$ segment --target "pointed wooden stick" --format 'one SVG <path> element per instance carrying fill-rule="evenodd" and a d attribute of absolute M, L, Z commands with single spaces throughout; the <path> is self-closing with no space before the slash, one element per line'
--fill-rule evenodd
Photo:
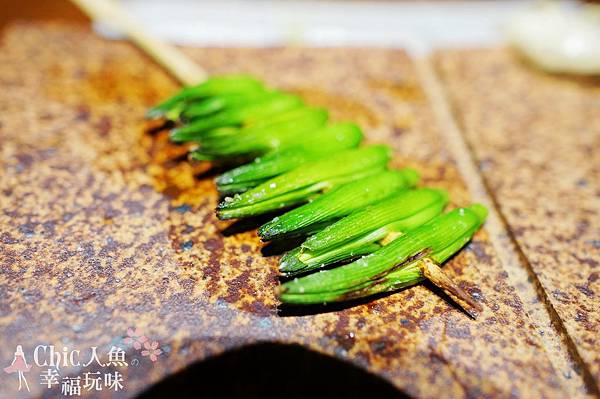
<path fill-rule="evenodd" d="M 450 297 L 468 314 L 474 319 L 483 311 L 482 306 L 478 303 L 447 276 L 436 262 L 429 258 L 424 258 L 417 263 L 424 277 L 440 288 Z"/>
<path fill-rule="evenodd" d="M 130 15 L 118 4 L 112 0 L 70 0 L 80 8 L 93 20 L 106 21 L 118 29 L 123 33 L 133 42 L 169 72 L 184 85 L 195 85 L 207 79 L 207 73 L 184 54 L 176 48 L 164 42 L 150 33 L 134 18 Z"/>

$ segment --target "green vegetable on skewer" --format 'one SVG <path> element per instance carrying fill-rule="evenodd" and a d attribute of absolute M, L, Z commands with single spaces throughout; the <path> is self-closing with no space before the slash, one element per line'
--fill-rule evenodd
<path fill-rule="evenodd" d="M 346 216 L 355 211 L 391 196 L 401 190 L 414 186 L 419 178 L 417 172 L 411 169 L 403 169 L 398 171 L 386 171 L 338 186 L 330 191 L 311 202 L 273 219 L 259 228 L 258 233 L 263 241 L 278 239 L 282 238 L 299 230 L 308 228 L 312 224 L 329 221 Z"/>
<path fill-rule="evenodd" d="M 201 100 L 190 102 L 183 108 L 177 116 L 184 121 L 193 121 L 221 111 L 239 108 L 250 105 L 254 103 L 263 101 L 270 98 L 274 98 L 275 93 L 264 90 L 257 90 L 248 92 L 221 94 Z M 280 97 L 283 93 L 277 93 Z M 175 116 L 174 112 L 171 112 L 171 115 Z"/>
<path fill-rule="evenodd" d="M 147 111 L 146 117 L 151 119 L 153 118 L 166 117 L 169 119 L 177 119 L 180 113 L 191 102 L 216 96 L 226 94 L 235 94 L 265 91 L 263 83 L 253 77 L 244 75 L 230 75 L 226 76 L 215 76 L 198 85 L 185 87 L 175 95 Z"/>
<path fill-rule="evenodd" d="M 358 146 L 363 137 L 361 130 L 356 124 L 346 122 L 333 124 L 320 129 L 300 144 L 267 154 L 256 159 L 252 162 L 238 167 L 223 174 L 216 179 L 217 187 L 222 194 L 232 194 L 246 191 L 271 178 L 279 175 L 305 163 L 313 161 L 327 154 L 332 154 L 342 150 L 353 148 Z"/>
<path fill-rule="evenodd" d="M 289 276 L 302 273 L 340 261 L 372 253 L 378 250 L 385 242 L 420 226 L 430 220 L 441 212 L 447 203 L 448 199 L 447 193 L 441 190 L 424 188 L 413 190 L 404 190 L 376 204 L 353 213 L 329 226 L 310 237 L 299 247 L 285 254 L 282 258 L 280 264 L 280 271 L 284 274 Z"/>
<path fill-rule="evenodd" d="M 203 133 L 212 129 L 230 126 L 236 127 L 250 124 L 272 116 L 299 108 L 303 106 L 302 100 L 298 97 L 290 94 L 273 93 L 260 100 L 254 101 L 240 106 L 229 109 L 225 109 L 221 111 L 192 121 L 187 125 L 171 130 L 170 139 L 176 142 L 193 141 L 201 138 Z"/>
<path fill-rule="evenodd" d="M 281 286 L 280 297 L 282 302 L 293 304 L 313 304 L 347 300 L 400 289 L 417 283 L 425 278 L 424 272 L 431 263 L 440 264 L 449 258 L 467 243 L 485 220 L 488 211 L 482 205 L 476 204 L 466 208 L 459 208 L 439 216 L 407 234 L 401 236 L 376 252 L 347 265 L 292 280 Z M 430 259 L 423 265 L 425 258 Z"/>
<path fill-rule="evenodd" d="M 199 140 L 200 144 L 198 149 L 192 153 L 192 158 L 197 160 L 230 158 L 244 156 L 258 156 L 280 148 L 296 145 L 307 139 L 318 137 L 323 126 L 328 118 L 328 112 L 321 108 L 308 107 L 290 111 L 272 119 L 270 123 L 261 123 L 240 130 L 233 134 L 210 134 Z"/>
<path fill-rule="evenodd" d="M 179 121 L 180 125 L 169 134 L 172 141 L 198 143 L 190 157 L 196 160 L 223 161 L 227 164 L 257 158 L 252 162 L 232 169 L 215 179 L 220 193 L 236 195 L 226 197 L 216 208 L 219 219 L 244 218 L 302 205 L 261 226 L 258 233 L 263 240 L 312 235 L 299 247 L 285 254 L 281 260 L 280 271 L 287 276 L 303 274 L 333 263 L 362 257 L 349 264 L 289 281 L 281 286 L 280 297 L 283 303 L 304 305 L 348 300 L 396 290 L 428 279 L 441 288 L 474 318 L 481 307 L 446 276 L 439 266 L 468 242 L 487 217 L 487 211 L 482 205 L 473 205 L 440 215 L 448 200 L 446 192 L 432 189 L 409 189 L 419 180 L 416 172 L 410 169 L 389 172 L 386 167 L 392 153 L 388 147 L 379 145 L 356 148 L 362 139 L 360 128 L 350 123 L 337 123 L 326 126 L 329 115 L 325 109 L 306 106 L 298 96 L 270 89 L 258 80 L 246 75 L 214 77 L 198 85 L 184 88 L 179 93 L 148 111 L 147 117 Z"/>
<path fill-rule="evenodd" d="M 244 193 L 230 197 L 226 197 L 224 201 L 220 203 L 217 209 L 217 216 L 221 219 L 228 219 L 252 216 L 266 213 L 306 202 L 320 193 L 341 184 L 376 174 L 385 169 L 390 157 L 390 147 L 379 145 L 373 145 L 356 149 L 346 150 L 314 162 L 297 167 L 288 172 L 271 179 Z"/>

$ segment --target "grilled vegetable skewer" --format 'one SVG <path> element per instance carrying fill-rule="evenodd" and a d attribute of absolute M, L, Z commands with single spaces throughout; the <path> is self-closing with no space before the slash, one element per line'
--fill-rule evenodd
<path fill-rule="evenodd" d="M 403 169 L 399 171 L 386 171 L 338 186 L 330 191 L 307 204 L 288 212 L 281 216 L 276 218 L 260 227 L 258 233 L 263 241 L 280 239 L 301 229 L 305 229 L 313 224 L 329 221 L 343 217 L 357 210 L 382 200 L 404 189 L 414 186 L 419 178 L 417 172 L 411 169 Z"/>
<path fill-rule="evenodd" d="M 249 93 L 259 93 L 265 91 L 263 83 L 253 77 L 244 75 L 230 75 L 226 76 L 217 76 L 209 79 L 198 85 L 185 87 L 175 95 L 152 108 L 147 112 L 146 117 L 151 119 L 162 117 L 173 120 L 177 119 L 182 111 L 191 103 L 195 101 L 199 101 L 220 95 L 237 94 L 241 95 Z"/>
<path fill-rule="evenodd" d="M 196 86 L 184 88 L 174 96 L 148 111 L 147 117 L 179 120 L 183 125 L 171 131 L 171 141 L 199 143 L 191 157 L 197 160 L 245 160 L 259 157 L 252 163 L 238 167 L 217 178 L 218 189 L 224 194 L 236 194 L 218 205 L 217 214 L 220 219 L 249 217 L 308 203 L 268 222 L 258 230 L 264 241 L 314 233 L 303 244 L 282 258 L 280 269 L 284 275 L 298 275 L 338 261 L 364 256 L 344 266 L 289 281 L 281 286 L 280 297 L 284 304 L 309 304 L 342 301 L 400 289 L 427 279 L 440 287 L 474 318 L 482 308 L 445 275 L 439 266 L 467 243 L 486 218 L 487 210 L 481 205 L 460 208 L 439 216 L 448 200 L 445 192 L 431 189 L 409 190 L 419 179 L 414 170 L 386 171 L 391 149 L 384 146 L 357 147 L 362 139 L 362 133 L 356 125 L 344 122 L 326 126 L 329 115 L 325 109 L 305 106 L 298 96 L 269 89 L 256 79 L 243 75 L 216 77 Z"/>
<path fill-rule="evenodd" d="M 229 93 L 217 95 L 202 100 L 188 103 L 181 111 L 178 115 L 173 112 L 170 113 L 171 116 L 175 116 L 182 120 L 187 122 L 201 119 L 213 114 L 227 110 L 237 109 L 257 103 L 261 103 L 268 99 L 283 95 L 283 93 L 274 92 L 260 89 L 253 91 L 237 93 Z"/>
<path fill-rule="evenodd" d="M 217 216 L 221 219 L 228 219 L 245 217 L 263 214 L 276 210 L 304 203 L 322 192 L 341 184 L 368 176 L 374 175 L 384 170 L 390 158 L 390 150 L 387 146 L 373 145 L 361 148 L 347 150 L 306 165 L 302 165 L 288 172 L 271 179 L 244 193 L 231 197 L 226 197 L 224 201 L 220 203 L 217 209 Z"/>
<path fill-rule="evenodd" d="M 278 93 L 272 93 L 264 98 L 241 106 L 228 109 L 194 120 L 182 127 L 172 130 L 170 137 L 174 142 L 192 141 L 196 141 L 202 138 L 208 132 L 214 129 L 225 127 L 236 127 L 249 126 L 260 121 L 266 122 L 270 122 L 271 117 L 278 116 L 297 109 L 303 106 L 302 100 L 298 97 L 293 95 Z"/>
<path fill-rule="evenodd" d="M 487 210 L 481 205 L 476 204 L 466 208 L 459 208 L 435 218 L 426 224 L 397 239 L 370 255 L 344 266 L 289 281 L 281 286 L 280 297 L 282 302 L 294 304 L 313 304 L 347 300 L 400 289 L 417 283 L 425 278 L 420 263 L 426 257 L 440 265 L 466 244 L 481 225 L 487 216 Z"/>
<path fill-rule="evenodd" d="M 275 150 L 299 144 L 306 139 L 316 139 L 321 129 L 328 119 L 328 113 L 324 109 L 307 107 L 281 114 L 265 123 L 256 124 L 237 131 L 230 129 L 223 134 L 223 128 L 203 133 L 202 136 L 195 136 L 197 133 L 192 133 L 193 137 L 198 137 L 191 140 L 200 142 L 199 148 L 191 154 L 194 159 L 224 159 L 245 156 L 256 157 Z"/>
<path fill-rule="evenodd" d="M 309 238 L 299 247 L 285 254 L 282 258 L 280 264 L 280 271 L 287 276 L 302 273 L 340 261 L 372 253 L 378 250 L 386 241 L 390 241 L 402 234 L 420 226 L 442 212 L 448 200 L 447 193 L 441 190 L 430 189 L 404 190 L 403 191 L 366 209 L 355 212 L 331 225 Z"/>
<path fill-rule="evenodd" d="M 332 154 L 343 150 L 357 147 L 364 136 L 359 127 L 352 123 L 337 123 L 322 128 L 308 137 L 300 144 L 282 149 L 257 158 L 253 162 L 240 166 L 225 173 L 216 179 L 217 189 L 224 194 L 231 194 L 246 191 L 269 179 L 286 172 L 305 163 L 317 160 L 327 154 Z"/>

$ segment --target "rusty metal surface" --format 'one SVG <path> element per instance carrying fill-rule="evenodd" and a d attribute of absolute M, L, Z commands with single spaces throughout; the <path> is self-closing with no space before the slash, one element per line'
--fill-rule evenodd
<path fill-rule="evenodd" d="M 1 145 L 0 216 L 0 359 L 8 365 L 18 343 L 29 354 L 40 343 L 83 348 L 120 342 L 130 326 L 159 341 L 165 351 L 154 364 L 143 358 L 139 366 L 124 368 L 126 389 L 118 394 L 128 398 L 190 364 L 256 342 L 295 343 L 378 375 L 408 395 L 425 398 L 496 397 L 566 397 L 565 388 L 548 358 L 554 354 L 541 344 L 534 325 L 492 248 L 484 228 L 465 249 L 445 266 L 446 271 L 483 304 L 484 311 L 476 322 L 423 285 L 354 306 L 298 315 L 278 314 L 275 294 L 277 257 L 264 257 L 254 230 L 226 236 L 229 224 L 217 221 L 213 211 L 218 197 L 204 165 L 192 165 L 181 157 L 183 149 L 169 145 L 164 132 L 151 132 L 141 117 L 146 107 L 177 89 L 167 75 L 127 43 L 103 41 L 89 33 L 69 27 L 21 25 L 6 31 L 0 53 L 0 134 Z M 330 106 L 336 118 L 351 118 L 365 126 L 370 141 L 386 142 L 396 149 L 395 164 L 416 167 L 427 184 L 448 189 L 455 205 L 468 203 L 469 197 L 451 156 L 447 151 L 411 61 L 403 52 L 371 49 L 185 49 L 211 73 L 248 72 L 261 76 L 275 86 L 303 93 L 311 102 Z M 14 375 L 1 374 L 0 397 L 16 397 Z M 34 378 L 31 396 L 50 395 Z"/>
<path fill-rule="evenodd" d="M 600 154 L 600 79 L 549 76 L 522 63 L 512 52 L 504 50 L 483 51 L 444 51 L 436 55 L 436 63 L 457 118 L 479 164 L 479 168 L 527 264 L 539 279 L 540 287 L 569 337 L 569 343 L 583 361 L 591 383 L 600 386 L 600 280 Z"/>

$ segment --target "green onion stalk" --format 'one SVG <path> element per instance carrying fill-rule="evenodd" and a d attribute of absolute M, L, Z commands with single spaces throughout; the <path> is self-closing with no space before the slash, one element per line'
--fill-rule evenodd
<path fill-rule="evenodd" d="M 264 98 L 236 107 L 225 109 L 216 113 L 195 119 L 183 126 L 172 130 L 170 136 L 171 139 L 176 142 L 195 141 L 201 141 L 201 138 L 210 137 L 210 133 L 215 129 L 226 127 L 239 127 L 268 124 L 276 118 L 280 118 L 293 111 L 301 111 L 305 108 L 301 99 L 294 95 L 275 92 L 268 95 Z"/>
<path fill-rule="evenodd" d="M 265 224 L 258 229 L 258 234 L 263 241 L 282 239 L 298 231 L 306 229 L 313 225 L 338 219 L 348 215 L 355 211 L 387 198 L 402 190 L 406 189 L 415 185 L 419 178 L 417 172 L 409 168 L 396 171 L 386 171 L 338 186 L 307 204 L 292 210 L 276 218 Z"/>
<path fill-rule="evenodd" d="M 163 118 L 173 120 L 178 119 L 181 113 L 188 107 L 196 102 L 208 101 L 212 98 L 222 96 L 245 96 L 251 93 L 262 93 L 266 91 L 263 83 L 253 77 L 242 75 L 231 75 L 227 76 L 220 76 L 214 77 L 198 85 L 185 87 L 176 94 L 163 102 L 152 108 L 145 114 L 148 119 Z M 217 107 L 213 112 L 221 111 L 224 107 Z"/>
<path fill-rule="evenodd" d="M 264 214 L 308 202 L 324 192 L 330 190 L 334 187 L 351 181 L 378 174 L 383 171 L 386 167 L 391 155 L 389 147 L 381 145 L 373 145 L 360 148 L 346 150 L 308 164 L 301 165 L 285 173 L 271 179 L 246 192 L 225 198 L 217 207 L 217 216 L 222 219 L 242 218 Z"/>
<path fill-rule="evenodd" d="M 338 262 L 370 254 L 376 251 L 393 239 L 422 225 L 441 213 L 448 201 L 448 196 L 445 191 L 426 188 L 412 190 L 404 190 L 378 203 L 355 212 L 330 225 L 316 234 L 310 237 L 299 247 L 285 254 L 280 261 L 280 271 L 287 276 L 291 276 L 310 271 Z"/>
<path fill-rule="evenodd" d="M 301 278 L 294 279 L 282 285 L 280 291 L 280 298 L 283 303 L 304 305 L 343 301 L 401 289 L 418 283 L 427 277 L 423 273 L 428 271 L 428 266 L 441 264 L 453 255 L 469 241 L 485 220 L 488 212 L 484 206 L 476 204 L 466 208 L 459 208 L 438 216 L 407 234 L 401 236 L 372 254 L 340 267 L 315 273 Z"/>
<path fill-rule="evenodd" d="M 303 164 L 314 161 L 326 155 L 357 147 L 362 140 L 363 136 L 362 132 L 358 126 L 352 123 L 342 122 L 323 127 L 318 130 L 313 134 L 309 134 L 301 143 L 270 152 L 257 158 L 252 162 L 245 164 L 226 172 L 216 179 L 217 188 L 221 194 L 233 194 L 246 191 L 272 178 L 289 171 Z"/>
<path fill-rule="evenodd" d="M 305 139 L 314 138 L 318 136 L 326 122 L 328 117 L 327 111 L 319 108 L 304 108 L 280 115 L 281 118 L 274 118 L 267 124 L 256 125 L 236 131 L 231 128 L 221 128 L 211 131 L 202 138 L 198 139 L 199 146 L 192 154 L 192 158 L 198 160 L 228 159 L 238 157 L 259 156 L 301 143 Z"/>

